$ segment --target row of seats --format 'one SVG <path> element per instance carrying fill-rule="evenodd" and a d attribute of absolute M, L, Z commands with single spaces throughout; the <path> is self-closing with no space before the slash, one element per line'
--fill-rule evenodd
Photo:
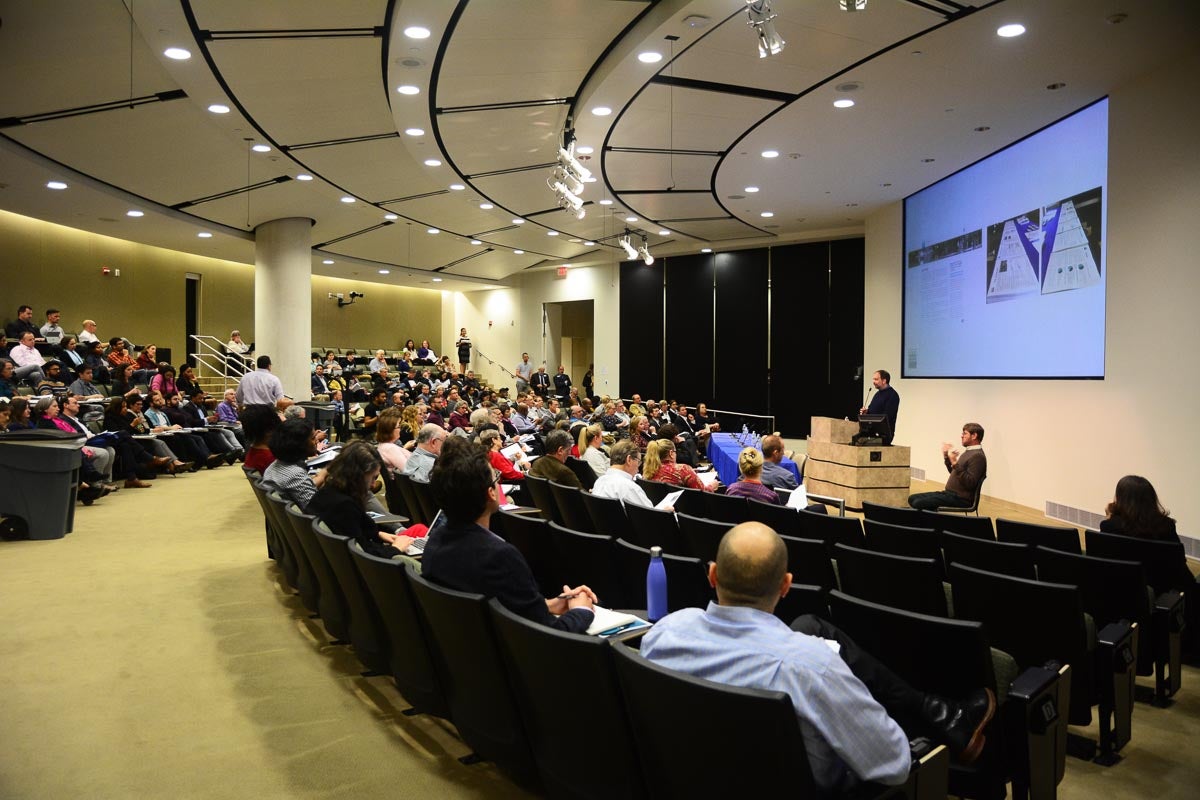
<path fill-rule="evenodd" d="M 665 670 L 642 660 L 630 646 L 593 637 L 559 632 L 518 617 L 484 596 L 448 590 L 422 579 L 417 564 L 374 557 L 276 495 L 263 493 L 254 473 L 247 473 L 266 518 L 268 547 L 306 607 L 318 615 L 334 642 L 350 644 L 368 669 L 391 675 L 414 712 L 451 720 L 474 753 L 463 761 L 490 759 L 521 784 L 556 797 L 671 797 L 728 794 L 744 790 L 746 774 L 787 783 L 803 797 L 816 796 L 799 726 L 785 694 L 726 687 Z M 944 798 L 948 789 L 946 750 L 922 745 L 914 753 L 914 770 L 904 787 L 865 787 L 864 797 Z M 713 727 L 740 732 L 736 737 L 713 737 L 709 731 Z M 580 731 L 584 740 L 562 735 L 568 731 Z M 709 766 L 695 770 L 696 759 Z"/>

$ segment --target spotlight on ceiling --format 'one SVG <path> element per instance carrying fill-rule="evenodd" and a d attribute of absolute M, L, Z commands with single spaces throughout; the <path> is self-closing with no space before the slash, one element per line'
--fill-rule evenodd
<path fill-rule="evenodd" d="M 867 0 L 839 0 L 839 9 L 845 12 L 853 12 L 864 11 L 867 6 Z"/>
<path fill-rule="evenodd" d="M 628 260 L 634 260 L 640 257 L 639 250 L 633 246 L 630 240 L 630 233 L 627 229 L 624 234 L 618 238 L 618 244 L 625 252 Z"/>
<path fill-rule="evenodd" d="M 592 173 L 579 162 L 575 155 L 575 135 L 569 119 L 562 137 L 563 143 L 558 152 L 557 164 L 547 182 L 548 187 L 554 192 L 559 207 L 572 214 L 578 219 L 583 219 L 586 215 L 584 202 L 580 196 L 585 188 L 585 183 L 592 180 Z"/>
<path fill-rule="evenodd" d="M 764 58 L 781 53 L 786 45 L 785 40 L 779 35 L 774 26 L 773 20 L 777 17 L 772 8 L 772 0 L 746 0 L 746 7 L 748 18 L 748 23 L 754 30 L 757 36 L 759 57 Z"/>
<path fill-rule="evenodd" d="M 643 235 L 641 244 L 637 250 L 637 255 L 641 257 L 645 264 L 648 266 L 654 264 L 654 258 L 650 253 L 648 249 L 648 239 Z"/>

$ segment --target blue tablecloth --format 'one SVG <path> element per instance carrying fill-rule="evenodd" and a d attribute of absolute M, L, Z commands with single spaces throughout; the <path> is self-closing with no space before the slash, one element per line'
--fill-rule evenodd
<path fill-rule="evenodd" d="M 738 457 L 742 449 L 746 446 L 739 442 L 737 435 L 728 433 L 713 433 L 710 438 L 707 449 L 707 457 L 712 463 L 723 485 L 731 485 L 739 479 Z M 780 465 L 791 471 L 799 484 L 800 480 L 799 469 L 794 461 L 784 456 Z"/>

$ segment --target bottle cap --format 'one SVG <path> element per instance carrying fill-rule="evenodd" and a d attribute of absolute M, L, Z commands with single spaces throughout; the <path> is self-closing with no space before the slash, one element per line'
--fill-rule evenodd
<path fill-rule="evenodd" d="M 652 546 L 650 549 L 650 553 L 652 558 L 658 558 L 662 556 L 662 550 L 661 546 Z"/>

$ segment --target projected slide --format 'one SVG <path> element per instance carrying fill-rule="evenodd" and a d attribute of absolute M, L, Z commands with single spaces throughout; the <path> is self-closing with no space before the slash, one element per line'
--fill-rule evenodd
<path fill-rule="evenodd" d="M 970 378 L 1102 378 L 1104 374 L 1105 248 L 1107 157 L 1107 99 L 1086 108 L 905 199 L 903 377 Z"/>

